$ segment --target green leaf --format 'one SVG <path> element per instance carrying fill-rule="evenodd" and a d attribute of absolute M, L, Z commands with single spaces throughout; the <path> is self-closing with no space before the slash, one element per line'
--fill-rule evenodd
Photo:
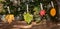
<path fill-rule="evenodd" d="M 40 20 L 39 10 L 40 12 L 40 7 L 34 7 L 33 11 L 34 9 L 35 13 L 34 11 L 34 16 L 35 18 L 33 19 L 37 21 L 35 22 L 40 22 L 41 18 Z"/>
<path fill-rule="evenodd" d="M 33 15 L 32 15 L 28 13 L 24 14 L 24 20 L 29 24 L 33 19 Z"/>

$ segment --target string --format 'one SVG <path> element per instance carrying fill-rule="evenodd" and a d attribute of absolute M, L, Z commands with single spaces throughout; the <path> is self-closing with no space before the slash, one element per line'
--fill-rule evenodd
<path fill-rule="evenodd" d="M 10 13 L 9 6 L 6 8 L 8 9 L 8 13 Z"/>
<path fill-rule="evenodd" d="M 42 11 L 43 9 L 42 3 L 41 2 L 40 5 Z"/>

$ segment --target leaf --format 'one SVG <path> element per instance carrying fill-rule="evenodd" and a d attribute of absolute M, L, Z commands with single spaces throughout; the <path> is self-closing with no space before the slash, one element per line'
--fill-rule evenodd
<path fill-rule="evenodd" d="M 10 14 L 6 15 L 5 19 L 6 19 L 9 24 L 14 20 L 14 15 L 13 14 Z"/>
<path fill-rule="evenodd" d="M 40 12 L 40 7 L 34 7 L 33 11 L 34 9 L 35 13 L 34 11 L 34 16 L 35 18 L 33 19 L 37 21 L 34 22 L 40 22 L 41 18 L 40 20 L 39 10 Z"/>
<path fill-rule="evenodd" d="M 26 14 L 24 14 L 24 19 L 28 24 L 32 21 L 33 17 L 34 16 L 28 13 Z"/>
<path fill-rule="evenodd" d="M 42 16 L 44 16 L 46 12 L 45 10 L 41 10 L 39 14 Z"/>
<path fill-rule="evenodd" d="M 55 8 L 52 8 L 50 11 L 50 15 L 53 16 L 57 15 L 56 14 L 56 12 Z"/>

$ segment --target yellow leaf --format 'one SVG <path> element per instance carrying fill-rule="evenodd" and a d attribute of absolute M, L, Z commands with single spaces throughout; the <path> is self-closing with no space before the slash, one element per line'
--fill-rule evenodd
<path fill-rule="evenodd" d="M 6 14 L 6 19 L 9 24 L 14 20 L 14 15 L 12 14 L 8 14 L 7 16 Z"/>

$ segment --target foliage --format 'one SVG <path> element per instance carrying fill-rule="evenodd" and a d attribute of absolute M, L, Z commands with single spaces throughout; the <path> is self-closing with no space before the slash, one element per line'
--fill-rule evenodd
<path fill-rule="evenodd" d="M 55 8 L 52 8 L 50 11 L 50 15 L 53 16 L 57 15 L 56 14 L 56 12 Z"/>
<path fill-rule="evenodd" d="M 9 14 L 5 16 L 6 21 L 10 24 L 14 19 L 14 15 L 13 14 Z"/>
<path fill-rule="evenodd" d="M 33 19 L 33 15 L 29 14 L 30 13 L 25 13 L 24 16 L 24 20 L 29 24 Z"/>

